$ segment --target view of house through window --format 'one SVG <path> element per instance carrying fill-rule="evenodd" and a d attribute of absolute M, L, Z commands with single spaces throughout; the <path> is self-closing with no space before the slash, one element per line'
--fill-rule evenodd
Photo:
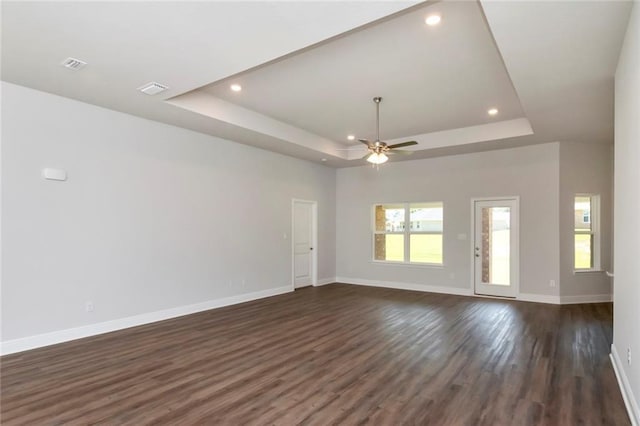
<path fill-rule="evenodd" d="M 574 199 L 574 268 L 578 270 L 599 269 L 599 240 L 598 219 L 599 197 L 596 195 L 577 195 Z"/>
<path fill-rule="evenodd" d="M 434 264 L 443 264 L 443 202 L 431 202 L 429 203 L 416 203 L 386 204 L 374 206 L 374 260 L 381 261 Z"/>

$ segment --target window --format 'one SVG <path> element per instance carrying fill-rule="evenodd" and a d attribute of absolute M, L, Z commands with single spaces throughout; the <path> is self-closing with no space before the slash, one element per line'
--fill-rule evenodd
<path fill-rule="evenodd" d="M 599 249 L 600 243 L 599 226 L 599 196 L 587 194 L 585 195 L 576 195 L 574 199 L 574 266 L 575 270 L 598 270 L 600 267 Z"/>
<path fill-rule="evenodd" d="M 443 265 L 443 202 L 438 202 L 420 203 L 385 204 L 374 205 L 374 233 L 373 237 L 374 253 L 374 260 L 379 261 Z M 409 227 L 405 227 L 405 223 L 409 223 Z"/>

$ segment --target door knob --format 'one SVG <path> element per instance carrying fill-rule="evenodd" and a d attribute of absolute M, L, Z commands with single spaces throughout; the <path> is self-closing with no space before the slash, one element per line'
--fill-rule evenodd
<path fill-rule="evenodd" d="M 310 247 L 311 252 L 313 249 L 313 247 Z"/>

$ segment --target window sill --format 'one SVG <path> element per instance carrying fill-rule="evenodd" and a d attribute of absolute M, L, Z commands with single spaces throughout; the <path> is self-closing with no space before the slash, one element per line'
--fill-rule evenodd
<path fill-rule="evenodd" d="M 408 267 L 422 268 L 433 269 L 444 269 L 446 265 L 442 264 L 415 263 L 401 262 L 383 261 L 371 260 L 370 263 L 377 265 L 391 266 Z"/>
<path fill-rule="evenodd" d="M 575 274 L 594 273 L 602 273 L 606 272 L 604 270 L 596 269 L 585 269 L 583 270 L 574 270 L 573 273 Z"/>

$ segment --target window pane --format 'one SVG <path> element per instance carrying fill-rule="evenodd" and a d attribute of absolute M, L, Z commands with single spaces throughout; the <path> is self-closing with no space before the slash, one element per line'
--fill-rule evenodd
<path fill-rule="evenodd" d="M 410 205 L 410 231 L 427 232 L 443 232 L 443 207 L 442 203 L 418 203 Z"/>
<path fill-rule="evenodd" d="M 431 263 L 442 264 L 443 260 L 442 234 L 414 234 L 410 236 L 410 261 L 414 262 Z"/>
<path fill-rule="evenodd" d="M 375 208 L 375 230 L 379 232 L 402 232 L 404 229 L 404 225 L 405 213 L 403 205 L 377 205 Z"/>
<path fill-rule="evenodd" d="M 591 197 L 587 196 L 576 196 L 574 202 L 574 218 L 575 230 L 578 231 L 590 232 L 592 230 L 591 221 L 591 210 L 592 208 Z"/>
<path fill-rule="evenodd" d="M 394 234 L 376 234 L 374 244 L 375 260 L 400 261 L 404 261 L 404 235 Z"/>
<path fill-rule="evenodd" d="M 575 234 L 575 269 L 591 269 L 593 264 L 592 260 L 593 244 L 593 239 L 591 234 Z"/>

